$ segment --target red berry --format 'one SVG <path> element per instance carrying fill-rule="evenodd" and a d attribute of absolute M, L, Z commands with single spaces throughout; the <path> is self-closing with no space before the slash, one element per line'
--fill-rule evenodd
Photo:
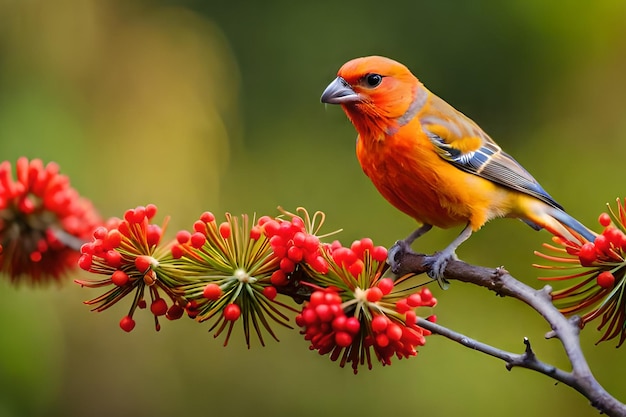
<path fill-rule="evenodd" d="M 368 302 L 372 302 L 373 303 L 377 302 L 381 300 L 383 296 L 383 291 L 378 287 L 373 287 L 366 290 L 366 298 Z"/>
<path fill-rule="evenodd" d="M 129 223 L 123 222 L 118 225 L 117 229 L 122 235 L 126 237 L 130 237 L 131 233 L 128 224 Z"/>
<path fill-rule="evenodd" d="M 426 305 L 426 303 L 429 303 L 434 299 L 432 293 L 429 288 L 426 287 L 422 289 L 420 293 L 421 298 L 424 304 L 421 305 Z"/>
<path fill-rule="evenodd" d="M 287 251 L 287 257 L 295 263 L 299 263 L 302 260 L 303 256 L 303 250 L 299 247 L 294 246 L 290 246 Z"/>
<path fill-rule="evenodd" d="M 138 206 L 134 211 L 133 215 L 132 222 L 137 223 L 141 223 L 146 217 L 145 207 L 142 206 Z M 130 219 L 128 223 L 131 223 Z"/>
<path fill-rule="evenodd" d="M 190 232 L 189 232 L 186 230 L 181 230 L 176 233 L 176 239 L 180 244 L 184 244 L 188 242 L 191 236 Z"/>
<path fill-rule="evenodd" d="M 397 311 L 402 314 L 407 312 L 407 311 L 411 310 L 411 307 L 409 306 L 406 298 L 404 298 L 397 301 L 395 306 L 396 310 Z"/>
<path fill-rule="evenodd" d="M 402 337 L 402 327 L 395 323 L 391 322 L 390 322 L 385 332 L 385 333 L 389 339 L 389 340 L 396 341 L 400 340 Z"/>
<path fill-rule="evenodd" d="M 167 319 L 171 320 L 175 320 L 181 318 L 184 312 L 183 308 L 177 304 L 173 304 L 167 311 L 166 316 Z"/>
<path fill-rule="evenodd" d="M 356 240 L 351 244 L 350 248 L 355 254 L 358 258 L 363 258 L 364 249 L 363 248 L 360 240 Z"/>
<path fill-rule="evenodd" d="M 616 228 L 611 226 L 605 228 L 603 232 L 603 234 L 613 246 L 617 247 L 621 247 L 622 240 L 624 235 L 623 232 Z"/>
<path fill-rule="evenodd" d="M 89 271 L 91 267 L 93 258 L 92 255 L 88 254 L 82 254 L 79 259 L 78 264 L 80 268 L 86 271 Z"/>
<path fill-rule="evenodd" d="M 411 325 L 416 324 L 417 320 L 417 316 L 415 312 L 416 311 L 410 310 L 405 313 L 405 321 L 406 325 L 410 326 Z"/>
<path fill-rule="evenodd" d="M 380 288 L 383 294 L 384 295 L 385 295 L 389 294 L 392 290 L 394 286 L 394 283 L 392 279 L 388 278 L 384 278 L 377 282 L 378 289 L 379 288 Z"/>
<path fill-rule="evenodd" d="M 321 274 L 326 274 L 328 271 L 328 264 L 326 260 L 321 256 L 317 256 L 313 261 L 309 263 L 311 267 L 312 268 L 317 272 Z"/>
<path fill-rule="evenodd" d="M 287 240 L 291 238 L 295 232 L 292 228 L 292 224 L 288 221 L 284 221 L 279 224 L 279 227 L 278 234 Z"/>
<path fill-rule="evenodd" d="M 340 296 L 337 292 L 333 291 L 326 291 L 328 292 L 324 292 L 324 302 L 328 304 L 341 304 L 342 301 Z"/>
<path fill-rule="evenodd" d="M 283 286 L 287 285 L 289 281 L 288 280 L 286 273 L 282 270 L 281 271 L 280 269 L 273 272 L 270 278 L 270 282 L 275 286 Z"/>
<path fill-rule="evenodd" d="M 362 252 L 369 251 L 371 252 L 374 247 L 374 245 L 372 240 L 373 239 L 365 237 L 367 238 L 362 238 L 360 241 Z"/>
<path fill-rule="evenodd" d="M 191 235 L 190 242 L 192 246 L 193 247 L 197 249 L 201 248 L 205 243 L 206 241 L 206 237 L 203 233 L 199 232 L 195 232 L 195 233 Z"/>
<path fill-rule="evenodd" d="M 307 237 L 306 233 L 299 231 L 293 235 L 293 245 L 299 248 L 303 248 L 305 245 Z"/>
<path fill-rule="evenodd" d="M 389 340 L 388 336 L 384 333 L 379 333 L 381 334 L 377 334 L 375 338 L 376 343 L 378 346 L 383 348 L 389 345 Z"/>
<path fill-rule="evenodd" d="M 387 250 L 385 247 L 381 246 L 377 246 L 372 249 L 371 254 L 372 258 L 375 260 L 379 262 L 385 262 L 387 259 Z"/>
<path fill-rule="evenodd" d="M 150 267 L 151 263 L 150 257 L 144 255 L 140 255 L 135 258 L 135 266 L 139 272 L 143 273 L 147 271 Z"/>
<path fill-rule="evenodd" d="M 112 275 L 111 277 L 111 281 L 117 286 L 122 286 L 126 285 L 129 281 L 129 277 L 124 271 L 120 270 L 116 270 Z"/>
<path fill-rule="evenodd" d="M 231 233 L 231 227 L 229 223 L 227 222 L 222 222 L 219 226 L 219 232 L 223 239 L 227 239 L 230 237 Z"/>
<path fill-rule="evenodd" d="M 204 297 L 212 301 L 218 300 L 222 294 L 222 290 L 221 290 L 220 286 L 214 283 L 208 283 L 203 290 L 203 297 Z"/>
<path fill-rule="evenodd" d="M 265 215 L 261 217 L 258 220 L 257 224 L 258 226 L 262 226 L 269 221 L 273 219 L 269 216 Z"/>
<path fill-rule="evenodd" d="M 134 209 L 130 209 L 126 210 L 123 217 L 128 223 L 132 223 L 133 222 L 134 214 Z"/>
<path fill-rule="evenodd" d="M 323 322 L 330 322 L 333 318 L 333 314 L 330 308 L 327 304 L 321 304 L 315 307 L 315 312 L 320 320 Z"/>
<path fill-rule="evenodd" d="M 609 214 L 605 212 L 606 213 L 602 213 L 599 217 L 598 220 L 601 226 L 605 227 L 609 226 L 611 222 L 611 218 Z"/>
<path fill-rule="evenodd" d="M 238 319 L 240 317 L 241 313 L 240 307 L 236 304 L 232 303 L 225 306 L 223 314 L 224 314 L 224 318 L 229 321 L 234 321 Z"/>
<path fill-rule="evenodd" d="M 333 320 L 331 324 L 332 328 L 333 329 L 337 331 L 346 330 L 346 323 L 348 318 L 344 315 L 337 315 Z"/>
<path fill-rule="evenodd" d="M 311 294 L 311 295 L 309 299 L 309 306 L 315 306 L 321 304 L 325 302 L 325 292 L 323 291 L 316 291 Z"/>
<path fill-rule="evenodd" d="M 93 237 L 97 239 L 104 239 L 107 235 L 107 230 L 105 227 L 101 226 L 100 226 L 96 228 L 93 233 Z"/>
<path fill-rule="evenodd" d="M 195 232 L 199 232 L 205 234 L 207 233 L 207 225 L 204 221 L 200 220 L 198 220 L 193 223 L 193 229 Z"/>
<path fill-rule="evenodd" d="M 600 255 L 607 254 L 609 250 L 609 245 L 610 243 L 606 236 L 602 235 L 598 235 L 595 240 L 594 243 L 596 250 L 597 254 Z"/>
<path fill-rule="evenodd" d="M 267 236 L 269 237 L 273 236 L 277 234 L 279 229 L 280 229 L 280 225 L 277 220 L 271 219 L 269 220 L 263 224 L 263 227 Z"/>
<path fill-rule="evenodd" d="M 288 258 L 282 258 L 280 261 L 279 265 L 280 269 L 281 270 L 286 273 L 290 273 L 294 271 L 295 267 L 295 263 L 291 260 Z"/>
<path fill-rule="evenodd" d="M 180 259 L 184 254 L 184 250 L 181 245 L 176 244 L 171 247 L 171 253 L 174 259 Z"/>
<path fill-rule="evenodd" d="M 258 240 L 260 238 L 262 231 L 261 227 L 259 226 L 253 226 L 250 231 L 250 239 L 254 240 Z"/>
<path fill-rule="evenodd" d="M 386 316 L 382 315 L 377 315 L 372 319 L 371 323 L 371 327 L 374 332 L 377 333 L 383 332 L 387 327 L 389 323 L 389 319 Z"/>
<path fill-rule="evenodd" d="M 351 249 L 343 247 L 340 247 L 332 251 L 332 256 L 335 262 L 339 265 L 349 265 L 353 263 L 357 258 L 355 253 Z"/>
<path fill-rule="evenodd" d="M 291 224 L 298 229 L 303 230 L 305 229 L 305 227 L 303 219 L 298 216 L 293 216 L 293 217 L 291 220 Z"/>
<path fill-rule="evenodd" d="M 117 248 L 121 244 L 122 238 L 122 234 L 117 229 L 113 229 L 108 232 L 106 237 L 105 240 L 105 244 L 108 248 L 112 249 Z"/>
<path fill-rule="evenodd" d="M 597 275 L 597 284 L 602 288 L 607 289 L 612 288 L 615 282 L 615 278 L 613 274 L 609 271 L 604 271 Z"/>
<path fill-rule="evenodd" d="M 270 300 L 274 300 L 276 298 L 277 294 L 277 289 L 273 286 L 268 286 L 263 289 L 263 294 L 266 298 Z"/>
<path fill-rule="evenodd" d="M 360 275 L 363 270 L 365 265 L 364 264 L 362 260 L 358 259 L 352 263 L 348 266 L 348 270 L 351 274 L 352 276 L 356 278 Z"/>
<path fill-rule="evenodd" d="M 120 321 L 119 325 L 124 331 L 128 332 L 132 331 L 135 326 L 135 321 L 129 316 L 124 316 Z"/>
<path fill-rule="evenodd" d="M 348 333 L 343 331 L 339 331 L 335 333 L 335 342 L 338 346 L 343 347 L 347 347 L 351 345 L 353 341 L 353 336 Z"/>
<path fill-rule="evenodd" d="M 354 335 L 358 333 L 360 330 L 360 321 L 355 317 L 349 317 L 346 321 L 345 326 L 346 330 L 350 333 Z"/>
<path fill-rule="evenodd" d="M 160 241 L 162 234 L 162 232 L 161 227 L 155 224 L 150 224 L 147 226 L 146 235 L 146 241 L 149 247 L 156 246 Z"/>
<path fill-rule="evenodd" d="M 309 252 L 314 252 L 319 248 L 320 242 L 318 237 L 314 235 L 308 234 L 307 233 L 304 244 L 305 249 Z"/>
<path fill-rule="evenodd" d="M 414 293 L 407 297 L 407 304 L 411 307 L 417 307 L 422 305 L 422 298 L 420 294 L 418 293 Z"/>
<path fill-rule="evenodd" d="M 153 204 L 147 204 L 145 208 L 145 214 L 148 219 L 152 219 L 156 214 L 157 210 L 157 206 Z"/>
<path fill-rule="evenodd" d="M 118 251 L 111 249 L 106 252 L 104 257 L 105 261 L 109 266 L 113 268 L 117 268 L 121 265 L 122 261 L 122 257 L 120 253 Z"/>
<path fill-rule="evenodd" d="M 156 298 L 152 303 L 150 307 L 151 312 L 156 316 L 161 316 L 166 314 L 168 309 L 166 301 L 162 298 Z"/>
<path fill-rule="evenodd" d="M 204 212 L 200 217 L 200 220 L 204 222 L 205 223 L 210 223 L 214 221 L 215 219 L 215 215 L 214 217 L 213 213 L 206 211 L 208 212 Z"/>
<path fill-rule="evenodd" d="M 582 245 L 578 254 L 581 265 L 586 267 L 590 266 L 595 262 L 597 258 L 596 249 L 594 243 L 588 242 Z"/>

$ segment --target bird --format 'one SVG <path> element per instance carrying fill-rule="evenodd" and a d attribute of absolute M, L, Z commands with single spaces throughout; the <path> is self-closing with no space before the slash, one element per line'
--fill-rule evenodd
<path fill-rule="evenodd" d="M 447 247 L 426 258 L 425 264 L 429 269 L 428 275 L 438 280 L 441 286 L 448 286 L 443 273 L 449 261 L 457 258 L 456 251 L 458 247 L 490 220 L 503 217 L 518 218 L 536 230 L 544 228 L 554 235 L 573 242 L 583 239 L 593 242 L 596 234 L 568 214 L 541 186 L 537 180 L 473 121 L 426 88 L 406 66 L 392 59 L 381 56 L 367 56 L 350 60 L 339 69 L 336 77 L 321 94 L 321 103 L 340 105 L 357 132 L 356 154 L 362 169 L 385 199 L 402 212 L 413 218 L 421 225 L 406 238 L 396 242 L 388 252 L 392 271 L 400 269 L 395 264 L 398 253 L 409 252 L 414 241 L 434 227 L 445 229 L 464 225 L 461 232 Z"/>

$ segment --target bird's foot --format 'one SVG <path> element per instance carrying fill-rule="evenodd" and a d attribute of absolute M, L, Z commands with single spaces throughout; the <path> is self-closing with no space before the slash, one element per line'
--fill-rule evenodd
<path fill-rule="evenodd" d="M 437 252 L 429 257 L 428 255 L 424 261 L 425 266 L 429 267 L 429 271 L 427 273 L 429 277 L 437 281 L 440 287 L 445 290 L 449 288 L 449 283 L 444 276 L 444 272 L 446 268 L 449 261 L 457 259 L 455 252 L 449 253 L 445 251 Z"/>
<path fill-rule="evenodd" d="M 406 240 L 397 240 L 393 246 L 389 248 L 387 255 L 387 262 L 390 266 L 391 272 L 397 275 L 402 275 L 402 260 L 405 254 L 415 254 L 410 245 Z"/>

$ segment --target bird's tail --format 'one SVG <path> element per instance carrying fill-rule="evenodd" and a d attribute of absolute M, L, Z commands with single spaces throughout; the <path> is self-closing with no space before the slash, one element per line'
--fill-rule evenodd
<path fill-rule="evenodd" d="M 589 229 L 577 220 L 562 210 L 551 206 L 546 206 L 545 211 L 546 217 L 542 216 L 544 221 L 539 224 L 551 233 L 569 240 L 573 242 L 582 241 L 581 237 L 589 242 L 593 242 L 596 238 L 597 234 Z"/>

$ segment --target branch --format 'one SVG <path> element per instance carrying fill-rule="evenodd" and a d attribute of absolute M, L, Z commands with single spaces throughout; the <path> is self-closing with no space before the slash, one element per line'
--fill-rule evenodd
<path fill-rule="evenodd" d="M 609 416 L 619 416 L 626 417 L 626 406 L 608 393 L 595 379 L 581 349 L 579 336 L 580 330 L 579 317 L 565 318 L 552 303 L 550 286 L 546 286 L 539 290 L 533 288 L 517 280 L 502 267 L 495 269 L 475 266 L 456 260 L 451 260 L 445 270 L 445 279 L 461 281 L 484 287 L 495 292 L 501 296 L 510 296 L 527 304 L 541 315 L 553 329 L 544 337 L 559 339 L 572 366 L 572 372 L 567 372 L 538 360 L 531 348 L 528 339 L 523 340 L 526 346 L 524 354 L 515 354 L 501 350 L 475 340 L 431 322 L 420 320 L 419 325 L 435 333 L 468 347 L 505 361 L 508 370 L 516 366 L 537 371 L 573 388 L 586 397 L 595 408 Z M 430 270 L 423 264 L 428 256 L 407 252 L 398 252 L 395 259 L 396 263 L 395 273 L 402 275 L 410 272 L 421 273 Z"/>

